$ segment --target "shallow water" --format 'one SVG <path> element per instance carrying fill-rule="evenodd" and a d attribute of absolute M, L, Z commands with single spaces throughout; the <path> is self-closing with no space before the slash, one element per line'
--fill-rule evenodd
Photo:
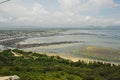
<path fill-rule="evenodd" d="M 102 47 L 109 48 L 117 50 L 120 50 L 120 30 L 67 30 L 63 32 L 58 32 L 59 34 L 54 36 L 42 37 L 40 37 L 30 38 L 20 43 L 20 44 L 24 44 L 41 43 L 50 43 L 54 42 L 69 41 L 84 41 L 79 43 L 64 44 L 54 45 L 44 46 L 29 48 L 23 49 L 26 50 L 38 52 L 45 52 L 59 54 L 70 54 L 72 56 L 82 57 L 81 56 L 83 57 L 83 54 L 77 55 L 79 53 L 80 53 L 80 49 L 81 49 L 86 46 L 91 46 Z M 117 58 L 120 58 L 120 52 L 118 56 Z M 89 55 L 85 55 L 91 57 L 93 56 Z M 111 56 L 115 54 L 117 53 L 112 54 Z M 106 55 L 104 56 L 103 54 L 103 57 L 107 56 Z M 108 55 L 110 54 L 106 54 Z M 115 56 L 114 58 L 116 58 Z"/>
<path fill-rule="evenodd" d="M 120 49 L 120 30 L 68 30 L 64 32 L 60 32 L 60 34 L 58 35 L 53 36 L 43 37 L 30 38 L 20 43 L 20 44 L 24 44 L 39 43 L 50 43 L 54 42 L 69 41 L 82 41 L 84 42 L 79 45 L 83 44 L 82 45 L 82 46 L 85 45 L 93 45 L 97 46 L 108 47 L 118 49 Z M 76 44 L 74 46 L 78 45 L 80 44 Z"/>

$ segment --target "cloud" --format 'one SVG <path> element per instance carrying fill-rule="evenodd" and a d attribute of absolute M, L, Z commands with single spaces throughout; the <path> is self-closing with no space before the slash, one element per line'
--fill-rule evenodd
<path fill-rule="evenodd" d="M 52 11 L 49 10 L 49 11 L 45 9 L 44 5 L 41 4 L 35 1 L 31 2 L 28 3 L 27 0 L 12 0 L 12 1 L 6 4 L 2 4 L 0 7 L 0 24 L 5 24 L 7 27 L 8 23 L 10 25 L 15 25 L 19 26 L 20 25 L 37 26 L 72 26 L 92 26 L 90 25 L 97 26 L 103 26 L 116 25 L 120 25 L 120 19 L 116 19 L 115 17 L 110 17 L 106 16 L 96 15 L 94 16 L 90 14 L 96 13 L 100 11 L 105 8 L 113 8 L 118 6 L 118 4 L 113 1 L 115 0 L 58 0 L 59 5 L 54 7 L 58 7 L 58 10 Z M 82 15 L 85 13 L 87 13 L 87 15 Z"/>
<path fill-rule="evenodd" d="M 58 0 L 59 4 L 60 4 L 60 8 L 64 11 L 71 11 L 74 12 L 72 11 L 77 12 L 79 13 L 80 12 L 88 11 L 86 12 L 91 11 L 99 11 L 101 9 L 113 7 L 117 6 L 117 4 L 113 1 L 115 0 Z"/>

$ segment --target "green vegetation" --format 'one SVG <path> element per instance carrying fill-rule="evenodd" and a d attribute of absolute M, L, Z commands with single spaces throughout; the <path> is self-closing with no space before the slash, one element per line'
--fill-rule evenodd
<path fill-rule="evenodd" d="M 51 57 L 44 54 L 39 54 L 31 52 L 25 52 L 21 50 L 16 50 L 18 49 L 12 51 L 18 54 L 20 54 L 23 56 L 19 56 L 15 57 L 11 50 L 5 50 L 1 52 L 0 53 L 0 76 L 17 75 L 19 76 L 21 80 L 120 80 L 120 66 L 117 66 L 109 64 L 104 64 L 100 62 L 88 63 L 90 64 L 85 63 L 82 61 L 72 62 L 71 60 L 67 60 L 62 58 L 58 56 L 51 56 Z"/>

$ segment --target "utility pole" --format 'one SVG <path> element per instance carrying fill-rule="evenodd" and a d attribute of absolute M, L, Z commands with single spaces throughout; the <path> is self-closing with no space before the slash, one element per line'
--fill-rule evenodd
<path fill-rule="evenodd" d="M 12 0 L 3 0 L 5 1 L 0 1 L 0 5 L 1 4 L 5 3 Z"/>

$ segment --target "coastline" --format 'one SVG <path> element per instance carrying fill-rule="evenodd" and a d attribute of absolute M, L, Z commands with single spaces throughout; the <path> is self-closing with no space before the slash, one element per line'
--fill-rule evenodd
<path fill-rule="evenodd" d="M 112 65 L 120 65 L 120 63 L 116 62 L 109 61 L 97 60 L 88 58 L 80 57 L 75 57 L 68 54 L 59 54 L 61 53 L 58 54 L 45 52 L 38 52 L 36 53 L 43 54 L 44 54 L 48 56 L 60 56 L 62 58 L 70 60 L 74 62 L 76 62 L 80 60 L 80 61 L 84 61 L 86 63 L 101 62 L 105 64 L 106 63 L 108 63 Z"/>
<path fill-rule="evenodd" d="M 120 63 L 118 62 L 108 61 L 96 59 L 87 58 L 83 57 L 76 57 L 69 54 L 58 53 L 56 54 L 57 53 L 44 52 L 38 52 L 32 51 L 39 54 L 44 54 L 48 56 L 58 56 L 64 59 L 70 60 L 74 62 L 76 62 L 80 60 L 80 61 L 84 61 L 86 63 L 101 62 L 105 64 L 108 63 L 112 65 L 120 65 Z M 29 52 L 29 50 L 22 50 L 25 51 Z"/>

